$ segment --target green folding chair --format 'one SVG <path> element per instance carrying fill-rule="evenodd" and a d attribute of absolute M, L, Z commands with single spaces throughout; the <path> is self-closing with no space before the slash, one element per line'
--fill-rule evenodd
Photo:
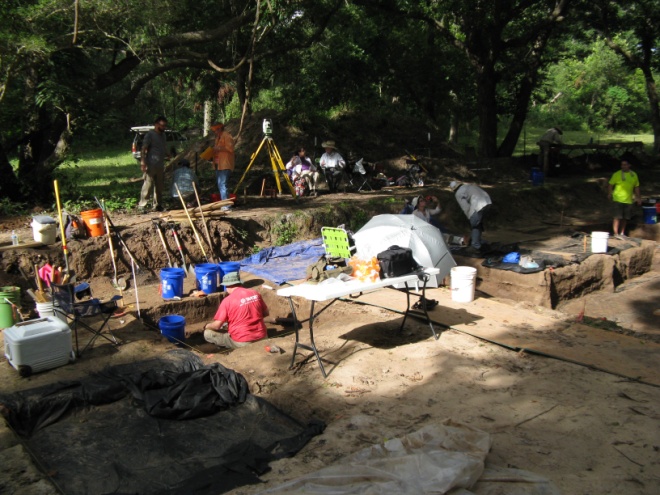
<path fill-rule="evenodd" d="M 340 227 L 336 228 L 328 227 L 322 227 L 321 231 L 326 257 L 330 258 L 334 258 L 338 257 L 347 259 L 352 257 L 355 250 L 355 246 L 351 246 L 348 233 L 345 229 Z"/>

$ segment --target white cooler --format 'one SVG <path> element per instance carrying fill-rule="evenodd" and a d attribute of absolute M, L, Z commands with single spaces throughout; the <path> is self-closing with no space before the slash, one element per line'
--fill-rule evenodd
<path fill-rule="evenodd" d="M 43 318 L 35 319 L 18 323 L 4 331 L 4 342 L 5 356 L 13 367 L 18 370 L 21 376 L 28 376 L 34 372 L 38 372 L 62 366 L 75 360 L 75 354 L 72 348 L 72 341 L 71 330 L 66 323 L 55 317 L 51 316 Z"/>

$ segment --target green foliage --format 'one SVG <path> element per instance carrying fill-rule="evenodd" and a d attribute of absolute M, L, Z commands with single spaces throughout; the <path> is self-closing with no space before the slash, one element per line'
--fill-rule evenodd
<path fill-rule="evenodd" d="M 28 205 L 25 203 L 19 203 L 11 201 L 8 197 L 4 197 L 0 199 L 0 216 L 14 216 L 21 215 L 27 213 L 28 209 Z"/>
<path fill-rule="evenodd" d="M 275 244 L 277 246 L 281 246 L 286 245 L 292 243 L 296 239 L 298 232 L 298 227 L 293 223 L 286 220 L 288 219 L 283 219 L 279 224 L 275 225 L 273 230 L 277 238 Z"/>
<path fill-rule="evenodd" d="M 640 129 L 640 123 L 648 121 L 648 103 L 642 71 L 631 71 L 624 63 L 622 59 L 599 39 L 589 44 L 572 43 L 567 45 L 568 51 L 566 56 L 555 65 L 549 68 L 547 80 L 538 93 L 540 98 L 549 102 L 532 109 L 529 116 L 530 123 L 551 122 L 565 129 L 598 131 L 617 130 L 632 131 Z"/>
<path fill-rule="evenodd" d="M 358 210 L 356 209 L 350 217 L 348 227 L 351 231 L 355 232 L 365 225 L 370 218 L 366 211 L 362 210 Z"/>

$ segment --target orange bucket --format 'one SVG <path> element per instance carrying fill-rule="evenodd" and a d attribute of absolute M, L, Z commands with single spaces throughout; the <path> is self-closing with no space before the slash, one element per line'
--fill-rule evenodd
<path fill-rule="evenodd" d="M 88 233 L 90 237 L 100 236 L 106 233 L 105 232 L 103 217 L 103 209 L 95 209 L 81 212 L 81 217 Z"/>

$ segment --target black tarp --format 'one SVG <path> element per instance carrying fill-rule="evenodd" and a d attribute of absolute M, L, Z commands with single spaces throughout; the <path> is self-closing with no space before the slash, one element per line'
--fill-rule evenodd
<path fill-rule="evenodd" d="M 200 359 L 189 351 L 176 350 L 160 358 L 133 364 L 115 366 L 79 381 L 59 383 L 10 395 L 0 395 L 9 422 L 57 485 L 67 494 L 139 493 L 144 494 L 218 494 L 245 484 L 260 483 L 258 476 L 268 470 L 268 464 L 273 460 L 294 455 L 314 436 L 322 433 L 325 425 L 317 420 L 303 425 L 262 399 L 250 394 L 245 380 L 241 375 L 218 364 L 203 366 Z"/>

